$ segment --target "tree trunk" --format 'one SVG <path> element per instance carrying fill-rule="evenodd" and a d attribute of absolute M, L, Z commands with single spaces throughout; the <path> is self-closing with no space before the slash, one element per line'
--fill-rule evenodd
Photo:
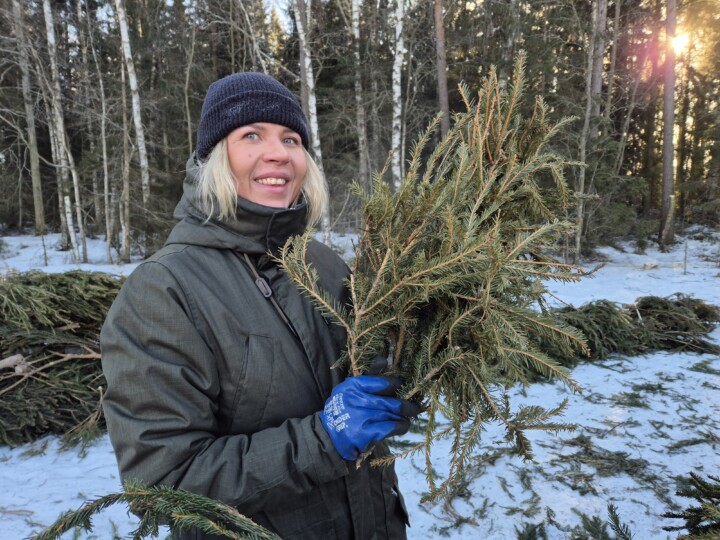
<path fill-rule="evenodd" d="M 442 113 L 441 124 L 441 134 L 443 138 L 447 135 L 450 127 L 450 117 L 448 93 L 447 78 L 447 68 L 445 46 L 445 33 L 443 15 L 443 0 L 435 0 L 434 9 L 435 34 L 436 38 L 436 54 L 437 62 L 436 66 L 437 72 L 438 95 L 440 112 Z"/>
<path fill-rule="evenodd" d="M 675 54 L 672 40 L 675 36 L 677 9 L 675 0 L 667 0 L 664 81 L 663 145 L 662 207 L 659 236 L 661 249 L 665 250 L 674 239 L 674 224 L 671 218 L 674 199 L 674 179 L 673 175 L 674 155 L 674 146 L 673 137 L 674 133 L 675 81 Z"/>
<path fill-rule="evenodd" d="M 45 21 L 46 35 L 51 71 L 51 80 L 47 83 L 52 112 L 52 123 L 55 136 L 55 140 L 63 184 L 63 203 L 68 226 L 68 231 L 75 260 L 87 262 L 87 254 L 80 196 L 79 180 L 67 139 L 62 106 L 62 95 L 59 72 L 57 61 L 57 48 L 52 11 L 49 0 L 43 0 L 43 12 Z M 78 233 L 82 243 L 82 259 L 79 250 L 72 220 L 72 203 L 69 195 L 64 190 L 68 180 L 68 172 L 72 174 L 75 196 L 75 204 Z"/>
<path fill-rule="evenodd" d="M 689 158 L 688 137 L 688 118 L 690 110 L 690 101 L 691 71 L 689 63 L 686 70 L 686 77 L 680 81 L 679 87 L 680 100 L 678 124 L 679 128 L 677 143 L 678 143 L 675 176 L 675 183 L 680 189 L 687 181 L 687 163 Z M 680 192 L 678 214 L 682 226 L 686 217 L 686 206 L 688 194 L 685 190 L 679 189 Z"/>
<path fill-rule="evenodd" d="M 125 67 L 121 63 L 120 67 L 121 71 L 122 119 L 123 133 L 122 131 L 123 143 L 122 189 L 119 205 L 119 210 L 118 214 L 122 239 L 121 240 L 121 260 L 125 263 L 131 262 L 130 193 L 130 175 L 131 153 L 129 146 L 129 129 L 127 119 L 127 105 Z"/>
<path fill-rule="evenodd" d="M 239 8 L 242 11 L 247 29 L 246 33 L 251 42 L 249 47 L 252 53 L 252 66 L 254 70 L 260 69 L 263 73 L 267 73 L 267 67 L 264 61 L 261 49 L 260 49 L 252 21 L 251 21 L 243 3 L 243 0 L 236 0 Z"/>
<path fill-rule="evenodd" d="M 593 41 L 592 49 L 593 53 L 592 66 L 592 108 L 591 115 L 597 119 L 600 115 L 600 110 L 603 80 L 602 80 L 607 19 L 607 0 L 595 0 L 594 5 L 593 20 L 594 24 L 592 41 Z M 593 129 L 590 134 L 591 139 L 595 139 L 597 135 L 597 130 Z"/>
<path fill-rule="evenodd" d="M 628 103 L 626 113 L 624 119 L 614 166 L 613 170 L 615 178 L 620 174 L 624 158 L 624 153 L 630 128 L 632 117 L 637 101 L 637 94 L 639 85 L 641 81 L 641 77 L 637 76 L 635 79 L 632 91 Z M 642 70 L 647 60 L 647 52 L 637 66 L 639 66 L 638 73 Z"/>
<path fill-rule="evenodd" d="M 184 91 L 184 100 L 186 116 L 187 139 L 188 143 L 188 154 L 192 154 L 193 150 L 193 141 L 192 137 L 193 131 L 192 123 L 189 100 L 190 73 L 193 66 L 193 61 L 195 46 L 195 27 L 193 24 L 191 32 L 191 39 L 190 50 L 188 54 L 189 57 L 186 65 Z"/>
<path fill-rule="evenodd" d="M 315 161 L 324 176 L 317 113 L 317 108 L 314 76 L 309 38 L 309 24 L 312 19 L 311 14 L 311 1 L 306 4 L 304 0 L 294 0 L 294 12 L 300 43 L 302 63 L 302 83 L 307 92 L 307 112 L 310 125 L 312 150 Z M 330 223 L 329 208 L 326 209 L 321 219 L 321 227 L 325 243 L 330 243 Z"/>
<path fill-rule="evenodd" d="M 126 67 L 131 93 L 133 118 L 140 166 L 143 210 L 147 212 L 150 196 L 150 182 L 148 158 L 142 121 L 140 97 L 136 73 L 132 54 L 127 21 L 123 0 L 115 0 L 115 4 L 121 35 L 122 50 Z"/>
<path fill-rule="evenodd" d="M 103 210 L 105 229 L 106 256 L 109 264 L 113 262 L 111 250 L 114 233 L 114 223 L 112 205 L 115 198 L 112 194 L 112 188 L 109 173 L 107 143 L 107 109 L 106 98 L 102 73 L 94 43 L 93 28 L 93 23 L 90 17 L 90 10 L 86 3 L 86 16 L 88 24 L 88 39 L 97 78 L 98 89 L 100 94 L 101 113 L 100 120 L 100 137 L 102 157 L 103 183 Z"/>
<path fill-rule="evenodd" d="M 656 150 L 656 140 L 655 140 L 659 94 L 659 32 L 658 28 L 653 28 L 652 38 L 649 43 L 648 49 L 651 60 L 651 71 L 648 83 L 649 87 L 647 91 L 648 95 L 647 101 L 648 105 L 644 113 L 643 133 L 644 151 L 642 173 L 647 182 L 648 192 L 644 200 L 643 209 L 643 215 L 645 219 L 649 219 L 653 216 L 653 212 L 658 206 L 659 198 L 659 184 L 658 180 L 660 175 L 656 174 L 655 168 L 658 161 Z M 657 0 L 657 17 L 660 18 L 661 0 Z"/>
<path fill-rule="evenodd" d="M 393 55 L 392 78 L 392 124 L 391 147 L 392 155 L 391 166 L 392 184 L 395 190 L 399 189 L 403 175 L 402 128 L 402 71 L 405 55 L 404 37 L 403 32 L 405 0 L 395 0 L 395 8 L 393 13 L 391 27 L 395 29 L 395 35 Z"/>
<path fill-rule="evenodd" d="M 356 118 L 358 137 L 358 160 L 359 164 L 358 181 L 361 186 L 366 189 L 370 189 L 370 164 L 368 144 L 367 124 L 366 120 L 362 80 L 362 66 L 360 50 L 361 46 L 360 25 L 361 0 L 352 0 L 351 13 L 351 30 L 353 42 L 354 70 L 354 87 L 356 110 Z"/>
<path fill-rule="evenodd" d="M 610 64 L 607 77 L 607 85 L 605 105 L 603 112 L 604 121 L 602 130 L 603 134 L 607 134 L 610 128 L 612 105 L 612 101 L 615 83 L 615 75 L 617 59 L 618 43 L 620 32 L 620 17 L 622 0 L 615 0 L 613 26 L 613 36 L 611 50 Z"/>
<path fill-rule="evenodd" d="M 593 24 L 591 32 L 588 38 L 588 46 L 586 60 L 585 87 L 585 109 L 584 120 L 579 143 L 579 162 L 585 163 L 587 156 L 588 141 L 593 110 L 593 83 L 595 60 L 595 51 L 597 23 L 597 4 L 593 4 Z M 584 221 L 585 199 L 586 167 L 582 166 L 579 171 L 576 191 L 578 195 L 576 207 L 577 228 L 575 238 L 575 249 L 574 260 L 575 264 L 580 264 L 581 256 Z"/>
<path fill-rule="evenodd" d="M 510 75 L 513 70 L 516 48 L 520 35 L 520 25 L 519 0 L 507 0 L 509 18 L 501 28 L 505 36 L 505 41 L 504 45 L 501 49 L 501 56 L 502 60 L 498 69 L 498 81 L 501 89 L 506 89 Z M 492 4 L 487 7 L 492 11 Z"/>
<path fill-rule="evenodd" d="M 33 198 L 35 231 L 36 235 L 44 235 L 46 231 L 45 217 L 39 161 L 39 155 L 35 123 L 35 115 L 30 82 L 30 64 L 29 57 L 26 47 L 26 39 L 21 7 L 18 0 L 13 0 L 13 15 L 14 31 L 17 37 L 22 81 L 23 100 L 26 123 Z"/>

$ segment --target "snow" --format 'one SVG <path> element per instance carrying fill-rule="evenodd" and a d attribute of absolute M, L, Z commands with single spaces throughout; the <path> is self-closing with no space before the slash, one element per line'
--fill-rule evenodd
<path fill-rule="evenodd" d="M 569 539 L 577 536 L 583 517 L 607 520 L 607 503 L 612 503 L 637 540 L 676 539 L 677 534 L 662 529 L 682 522 L 661 517 L 664 512 L 683 509 L 696 502 L 674 495 L 690 471 L 716 476 L 720 468 L 720 356 L 657 352 L 638 357 L 613 357 L 605 361 L 580 364 L 571 371 L 571 376 L 585 391 L 576 395 L 559 383 L 539 383 L 513 391 L 514 404 L 526 403 L 551 408 L 567 397 L 570 401 L 563 420 L 579 427 L 570 433 L 530 433 L 535 459 L 529 463 L 509 453 L 500 426 L 489 426 L 462 489 L 449 502 L 420 503 L 426 491 L 424 454 L 399 459 L 396 467 L 411 519 L 409 539 L 459 538 L 513 539 L 530 524 L 543 524 L 547 539 Z M 66 448 L 53 436 L 16 448 L 0 447 L 0 539 L 23 540 L 53 522 L 62 512 L 80 507 L 84 502 L 121 490 L 115 460 L 107 435 L 85 447 Z M 684 236 L 667 254 L 650 247 L 641 255 L 630 245 L 602 249 L 598 252 L 606 264 L 590 278 L 575 284 L 549 283 L 555 301 L 578 306 L 598 298 L 629 304 L 639 296 L 684 293 L 720 306 L 720 233 Z M 0 255 L 0 274 L 36 269 L 48 272 L 63 272 L 77 268 L 128 275 L 138 264 L 107 264 L 103 240 L 88 239 L 89 264 L 73 264 L 68 253 L 57 251 L 57 236 L 48 235 L 44 246 L 39 238 L 30 236 L 3 236 L 4 250 Z M 112 539 L 129 535 L 137 521 L 123 506 L 112 506 L 95 517 L 93 533 L 67 534 L 64 538 Z M 433 467 L 440 473 L 446 469 L 450 443 L 442 441 L 433 446 Z M 347 253 L 350 238 L 335 239 Z M 720 342 L 720 328 L 710 335 L 715 342 Z"/>

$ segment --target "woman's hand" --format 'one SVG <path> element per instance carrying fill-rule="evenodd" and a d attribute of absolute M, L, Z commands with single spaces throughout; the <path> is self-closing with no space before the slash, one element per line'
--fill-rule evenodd
<path fill-rule="evenodd" d="M 362 375 L 347 379 L 334 388 L 320 415 L 322 423 L 338 452 L 345 460 L 352 461 L 376 443 L 390 436 L 407 433 L 410 425 L 410 418 L 418 415 L 422 410 L 414 402 L 394 397 L 401 383 L 399 377 L 389 376 L 374 376 Z"/>

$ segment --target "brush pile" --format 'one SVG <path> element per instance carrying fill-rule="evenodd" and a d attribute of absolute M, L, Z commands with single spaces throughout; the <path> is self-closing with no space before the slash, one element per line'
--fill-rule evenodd
<path fill-rule="evenodd" d="M 100 405 L 105 384 L 100 365 L 99 333 L 106 314 L 122 283 L 121 279 L 99 272 L 72 271 L 64 274 L 50 274 L 33 271 L 0 277 L 0 395 L 0 443 L 13 446 L 32 441 L 44 435 L 53 434 L 64 436 L 70 441 L 77 441 L 101 432 L 104 427 Z"/>

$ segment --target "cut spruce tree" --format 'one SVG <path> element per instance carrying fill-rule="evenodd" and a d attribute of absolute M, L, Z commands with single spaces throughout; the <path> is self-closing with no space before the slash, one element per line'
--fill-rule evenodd
<path fill-rule="evenodd" d="M 314 301 L 324 315 L 347 331 L 347 350 L 335 366 L 357 376 L 363 373 L 376 354 L 387 356 L 390 370 L 404 379 L 403 397 L 422 402 L 427 416 L 424 442 L 404 452 L 425 451 L 430 499 L 441 495 L 461 477 L 464 466 L 479 444 L 484 427 L 490 421 L 503 423 L 509 440 L 525 458 L 532 456 L 526 430 L 563 430 L 573 426 L 554 422 L 566 407 L 566 401 L 551 410 L 532 405 L 514 408 L 508 400 L 507 389 L 517 383 L 527 383 L 538 376 L 563 381 L 574 390 L 580 390 L 557 361 L 539 348 L 537 343 L 550 344 L 564 355 L 588 353 L 582 334 L 544 309 L 547 280 L 576 281 L 586 274 L 580 268 L 560 262 L 551 255 L 573 231 L 573 226 L 558 217 L 570 195 L 564 177 L 564 168 L 573 164 L 548 149 L 548 143 L 569 119 L 551 123 L 544 100 L 537 97 L 523 116 L 524 57 L 519 55 L 508 90 L 503 90 L 492 70 L 474 100 L 466 87 L 459 88 L 467 110 L 454 116 L 451 131 L 429 150 L 439 118 L 418 138 L 401 187 L 393 194 L 382 172 L 376 175 L 370 194 L 355 186 L 362 203 L 363 221 L 348 285 L 353 306 L 341 306 L 316 285 L 316 272 L 304 257 L 312 232 L 289 242 L 277 258 L 293 281 Z M 449 474 L 445 479 L 436 478 L 430 461 L 433 442 L 442 437 L 453 437 Z"/>

